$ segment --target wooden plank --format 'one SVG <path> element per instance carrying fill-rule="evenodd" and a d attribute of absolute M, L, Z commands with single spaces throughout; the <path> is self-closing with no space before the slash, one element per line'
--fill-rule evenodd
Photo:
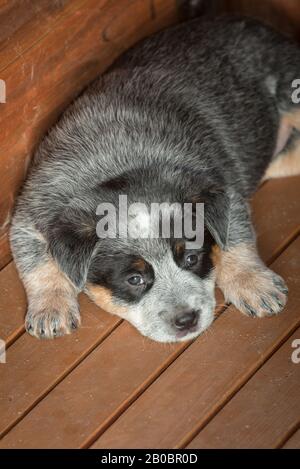
<path fill-rule="evenodd" d="M 285 178 L 273 180 L 264 184 L 255 195 L 252 202 L 253 220 L 257 236 L 258 249 L 261 254 L 263 259 L 271 262 L 273 257 L 282 250 L 288 238 L 294 236 L 298 231 L 300 224 L 300 213 L 299 209 L 300 191 L 300 176 Z"/>
<path fill-rule="evenodd" d="M 24 317 L 26 309 L 26 295 L 22 284 L 18 276 L 14 263 L 11 263 L 0 272 L 0 339 L 4 340 L 8 345 L 24 331 Z"/>
<path fill-rule="evenodd" d="M 0 35 L 0 72 L 9 64 L 14 61 L 37 42 L 54 27 L 55 23 L 71 12 L 77 9 L 84 1 L 59 0 L 61 1 L 43 0 L 12 0 L 0 4 L 0 22 L 1 26 Z"/>
<path fill-rule="evenodd" d="M 158 344 L 143 337 L 127 323 L 123 323 L 98 347 L 64 380 L 49 394 L 15 427 L 0 441 L 0 448 L 12 447 L 37 448 L 66 448 L 79 447 L 92 432 L 97 429 L 98 422 L 105 423 L 112 413 L 120 412 L 124 405 L 128 405 L 134 396 L 143 390 L 144 382 L 150 380 L 165 368 L 177 355 L 177 347 L 173 345 Z"/>
<path fill-rule="evenodd" d="M 0 208 L 0 239 L 5 239 L 15 197 L 25 177 L 31 155 L 40 138 L 57 119 L 59 115 L 66 106 L 88 83 L 107 68 L 119 54 L 139 39 L 175 21 L 177 16 L 174 0 L 153 3 L 148 0 L 122 0 L 122 2 L 101 0 L 87 0 L 77 3 L 71 9 L 49 28 L 37 43 L 23 52 L 18 59 L 9 64 L 1 73 L 1 79 L 6 82 L 7 102 L 1 105 L 1 133 L 0 152 L 2 167 L 0 178 L 1 193 Z M 0 254 L 0 265 L 4 265 L 7 260 L 8 253 L 6 244 Z"/>
<path fill-rule="evenodd" d="M 300 330 L 299 328 L 270 359 L 247 383 L 239 392 L 193 440 L 188 446 L 189 449 L 204 448 L 277 448 L 287 433 L 296 426 L 300 418 L 300 365 L 292 362 L 291 355 L 293 351 L 292 344 L 293 340 L 300 338 Z"/>
<path fill-rule="evenodd" d="M 298 430 L 289 438 L 283 446 L 282 448 L 285 449 L 300 449 L 300 430 Z"/>
<path fill-rule="evenodd" d="M 7 376 L 5 380 L 11 384 L 14 381 L 21 384 L 21 392 L 18 386 L 14 386 L 10 393 L 13 403 L 13 409 L 7 408 L 5 413 L 6 419 L 3 418 L 3 430 L 10 427 L 32 407 L 33 403 L 39 401 L 46 392 L 47 386 L 51 389 L 54 382 L 56 382 L 68 372 L 68 366 L 64 362 L 64 354 L 68 353 L 68 349 L 62 351 L 62 362 L 64 365 L 60 370 L 59 376 L 56 376 L 56 368 L 52 369 L 52 358 L 51 349 L 44 350 L 44 342 L 40 342 L 36 341 L 29 336 L 25 335 L 20 342 L 20 339 L 14 344 L 13 351 L 16 361 L 11 363 L 9 370 L 10 381 Z M 270 250 L 270 243 L 264 242 L 263 239 L 269 239 L 274 230 L 274 226 L 279 228 L 274 233 L 275 240 L 277 239 L 279 246 L 282 242 L 282 231 L 288 239 L 290 233 L 287 229 L 293 232 L 296 227 L 289 221 L 296 218 L 294 205 L 289 205 L 289 199 L 285 201 L 285 194 L 292 195 L 287 191 L 285 191 L 285 181 L 283 181 L 284 187 L 276 181 L 269 184 L 274 185 L 274 190 L 267 190 L 263 187 L 262 198 L 258 192 L 257 196 L 261 199 L 261 203 L 255 202 L 259 210 L 263 207 L 267 210 L 270 204 L 270 197 L 273 198 L 276 193 L 281 194 L 280 203 L 278 209 L 282 211 L 283 215 L 283 220 L 278 220 L 278 215 L 276 211 L 272 212 L 275 218 L 268 218 L 266 223 L 266 218 L 263 211 L 259 216 L 256 216 L 258 229 L 261 231 L 261 245 L 272 258 L 277 246 L 271 243 L 272 252 Z M 23 375 L 19 377 L 20 371 L 17 365 L 17 357 L 22 356 L 29 357 L 28 360 L 32 360 L 32 353 L 33 341 L 34 341 L 38 358 L 43 349 L 43 359 L 38 368 L 40 387 L 36 386 L 31 389 L 32 384 L 30 379 L 26 380 Z M 185 346 L 177 346 L 169 351 L 170 355 L 181 352 Z M 9 321 L 6 310 L 13 309 L 9 307 L 9 298 L 1 315 Z M 19 325 L 23 326 L 23 317 L 24 311 L 21 307 L 18 314 L 19 321 Z M 289 187 L 296 190 L 299 185 L 296 184 L 297 180 L 294 178 L 290 180 Z M 9 283 L 12 285 L 11 294 L 8 296 L 13 298 L 13 286 L 16 280 L 16 274 Z M 29 398 L 26 399 L 20 398 L 25 388 Z M 4 275 L 0 274 L 0 280 L 2 277 L 5 286 L 6 272 L 4 271 Z M 151 382 L 154 376 L 149 375 L 147 383 Z M 5 396 L 8 391 L 9 387 L 1 393 Z M 85 319 L 85 308 L 82 304 L 83 316 Z M 154 373 L 160 373 L 159 366 Z M 5 407 L 2 413 L 4 413 L 7 403 L 4 399 Z M 141 337 L 142 343 L 142 347 L 145 339 Z M 111 386 L 119 386 L 116 382 Z M 162 362 L 165 357 L 162 353 Z M 127 404 L 120 403 L 121 407 Z M 118 409 L 114 411 L 118 414 Z M 58 349 L 60 344 L 58 340 Z M 283 209 L 287 206 L 286 210 Z"/>
<path fill-rule="evenodd" d="M 273 351 L 300 323 L 299 311 L 300 297 L 300 237 L 277 259 L 273 266 L 276 271 L 285 277 L 290 289 L 290 297 L 284 314 L 274 318 L 252 319 L 244 316 L 231 306 L 215 322 L 208 333 L 198 338 L 160 377 L 153 385 L 149 387 L 115 423 L 94 443 L 93 448 L 168 448 L 181 447 L 191 440 L 193 436 L 224 404 L 262 364 L 271 355 Z M 7 443 L 11 444 L 14 437 L 13 433 Z M 18 431 L 23 435 L 26 427 Z M 99 425 L 99 434 L 103 431 Z"/>
<path fill-rule="evenodd" d="M 191 428 L 212 414 L 231 393 L 253 373 L 272 352 L 273 348 L 282 341 L 300 322 L 298 307 L 300 299 L 300 284 L 299 267 L 300 239 L 297 239 L 280 257 L 274 266 L 278 272 L 287 277 L 290 289 L 290 299 L 285 314 L 273 319 L 254 320 L 246 317 L 231 308 L 216 321 L 208 334 L 202 336 L 194 343 L 162 374 L 163 370 L 173 361 L 182 350 L 183 344 L 168 345 L 155 343 L 143 337 L 127 323 L 123 323 L 49 394 L 4 437 L 0 444 L 1 448 L 22 447 L 86 447 L 117 418 L 142 392 L 150 384 L 160 375 L 159 379 L 101 436 L 94 447 L 174 447 L 184 438 Z M 51 432 L 51 428 L 56 428 L 55 433 Z"/>
<path fill-rule="evenodd" d="M 8 236 L 7 232 L 5 227 L 5 231 L 4 233 L 0 238 L 0 270 L 6 266 L 7 265 L 8 265 L 12 258 L 12 256 L 9 243 Z"/>
<path fill-rule="evenodd" d="M 102 342 L 121 321 L 116 316 L 108 315 L 89 300 L 86 295 L 82 295 L 80 299 L 80 306 L 83 311 L 81 328 L 70 335 L 51 341 L 39 341 L 27 334 L 23 334 L 8 350 L 6 356 L 6 365 L 0 365 L 0 438 L 13 425 L 20 419 L 51 389 L 61 380 L 97 346 Z"/>

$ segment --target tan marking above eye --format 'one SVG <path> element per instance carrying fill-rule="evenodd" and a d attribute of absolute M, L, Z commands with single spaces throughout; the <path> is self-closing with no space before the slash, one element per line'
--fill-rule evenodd
<path fill-rule="evenodd" d="M 193 197 L 192 195 L 191 202 L 192 203 L 194 204 L 199 203 L 204 203 L 204 199 L 203 196 L 198 195 L 194 195 Z"/>
<path fill-rule="evenodd" d="M 126 314 L 127 308 L 123 306 L 114 303 L 112 292 L 110 289 L 102 286 L 91 284 L 86 284 L 86 292 L 89 296 L 98 306 L 104 310 L 113 314 L 120 315 Z"/>
<path fill-rule="evenodd" d="M 185 243 L 181 242 L 177 242 L 175 245 L 175 252 L 176 256 L 180 256 L 184 253 L 185 249 Z"/>
<path fill-rule="evenodd" d="M 141 258 L 138 259 L 137 259 L 133 262 L 132 266 L 133 268 L 138 270 L 143 271 L 146 269 L 146 265 L 147 265 L 145 260 Z"/>

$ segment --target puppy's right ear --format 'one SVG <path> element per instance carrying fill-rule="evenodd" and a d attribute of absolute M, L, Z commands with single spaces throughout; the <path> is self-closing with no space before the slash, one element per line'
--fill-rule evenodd
<path fill-rule="evenodd" d="M 53 219 L 47 231 L 46 235 L 49 245 L 49 252 L 56 261 L 61 269 L 78 289 L 82 290 L 85 284 L 89 266 L 93 251 L 97 241 L 96 226 L 96 216 L 85 210 L 80 208 L 72 207 L 67 206 L 65 210 Z"/>

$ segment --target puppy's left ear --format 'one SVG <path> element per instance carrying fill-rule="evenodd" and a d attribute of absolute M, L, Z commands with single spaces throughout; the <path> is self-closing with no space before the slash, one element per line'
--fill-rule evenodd
<path fill-rule="evenodd" d="M 249 235 L 252 240 L 255 235 L 254 234 L 251 219 L 251 211 L 248 202 L 244 196 L 237 192 L 229 189 L 227 192 L 210 192 L 206 199 L 204 210 L 204 215 L 205 223 L 208 229 L 221 249 L 225 250 L 230 246 L 243 241 L 249 241 Z"/>
<path fill-rule="evenodd" d="M 229 230 L 230 216 L 230 199 L 228 195 L 222 192 L 216 192 L 208 195 L 205 200 L 204 211 L 204 217 L 205 223 L 209 231 L 218 245 L 221 249 L 225 249 L 228 241 Z"/>
<path fill-rule="evenodd" d="M 67 207 L 64 211 L 53 219 L 51 224 L 47 230 L 46 235 L 49 245 L 49 252 L 56 261 L 61 269 L 70 279 L 75 286 L 81 291 L 84 287 L 92 254 L 97 241 L 96 228 L 96 218 L 86 210 L 74 207 Z"/>
<path fill-rule="evenodd" d="M 221 191 L 210 191 L 204 194 L 193 196 L 192 200 L 194 204 L 198 202 L 204 203 L 204 222 L 206 227 L 218 245 L 224 250 L 228 241 L 230 217 L 231 199 L 229 195 Z"/>
<path fill-rule="evenodd" d="M 225 249 L 228 244 L 230 235 L 230 223 L 235 215 L 232 210 L 234 206 L 234 196 L 231 194 L 221 190 L 211 189 L 198 195 L 194 195 L 191 202 L 195 203 L 199 202 L 204 204 L 204 224 L 220 248 Z"/>

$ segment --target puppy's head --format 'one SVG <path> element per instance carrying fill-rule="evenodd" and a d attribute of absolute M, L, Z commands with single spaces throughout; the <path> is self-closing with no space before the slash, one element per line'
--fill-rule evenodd
<path fill-rule="evenodd" d="M 97 217 L 90 210 L 91 200 L 79 209 L 77 202 L 67 213 L 63 221 L 55 224 L 55 234 L 50 236 L 50 250 L 63 270 L 80 289 L 84 289 L 100 307 L 129 321 L 144 335 L 161 342 L 172 342 L 193 339 L 210 325 L 213 319 L 215 303 L 214 292 L 214 271 L 211 257 L 213 243 L 221 244 L 225 230 L 221 219 L 224 215 L 224 207 L 220 209 L 223 198 L 217 193 L 205 194 L 205 220 L 204 241 L 202 246 L 192 248 L 189 238 L 175 236 L 172 230 L 169 238 L 148 236 L 152 228 L 152 220 L 148 212 L 138 207 L 129 218 L 129 225 L 134 227 L 135 237 L 114 237 L 99 239 L 96 234 Z M 162 202 L 162 195 L 147 189 L 143 194 L 133 194 L 132 200 L 146 202 L 145 206 L 149 205 L 149 199 Z M 183 193 L 177 190 L 167 201 L 183 203 Z M 116 189 L 111 186 L 104 189 L 116 195 Z M 195 198 L 203 201 L 203 194 Z M 164 202 L 168 195 L 164 194 Z"/>
<path fill-rule="evenodd" d="M 89 294 L 95 302 L 109 312 L 114 313 L 129 321 L 143 334 L 157 341 L 170 342 L 189 339 L 197 335 L 209 326 L 212 321 L 215 303 L 214 298 L 214 277 L 210 255 L 212 241 L 207 234 L 204 246 L 200 249 L 187 249 L 185 239 L 150 239 L 128 240 L 124 243 L 117 240 L 103 240 L 99 243 L 91 262 L 88 274 L 86 287 Z"/>

